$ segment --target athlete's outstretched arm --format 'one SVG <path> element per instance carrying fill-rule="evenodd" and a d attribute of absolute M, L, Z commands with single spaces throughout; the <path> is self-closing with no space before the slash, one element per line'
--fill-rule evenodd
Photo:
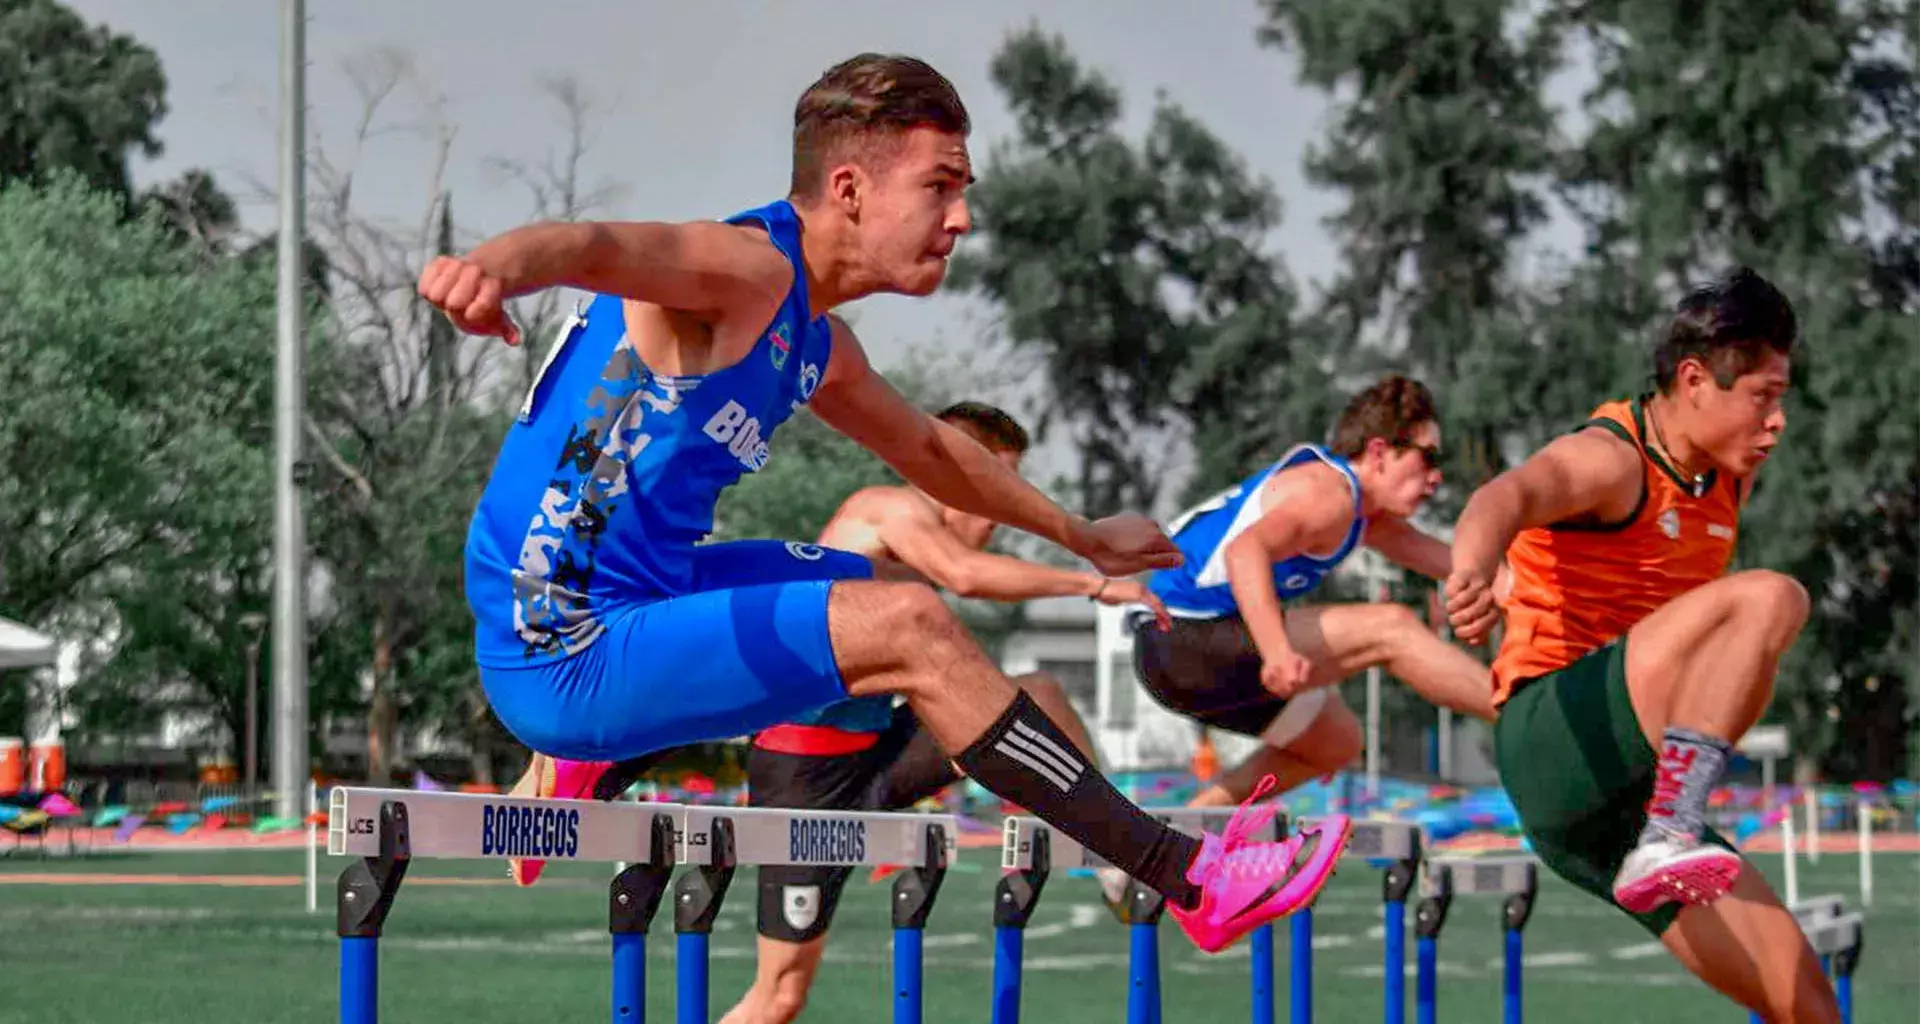
<path fill-rule="evenodd" d="M 1421 531 L 1405 520 L 1394 516 L 1381 516 L 1370 521 L 1367 528 L 1366 544 L 1394 563 L 1434 580 L 1444 580 L 1451 572 L 1452 558 L 1449 544 Z"/>
<path fill-rule="evenodd" d="M 1144 570 L 1179 565 L 1181 554 L 1158 526 L 1140 516 L 1118 516 L 1095 523 L 1065 511 L 966 434 L 916 408 L 872 368 L 854 333 L 834 317 L 834 341 L 828 367 L 810 405 L 815 414 L 830 426 L 866 448 L 939 503 L 1032 533 L 1084 557 L 1109 576 L 1127 576 Z"/>
<path fill-rule="evenodd" d="M 1307 684 L 1311 671 L 1311 664 L 1291 646 L 1286 631 L 1281 602 L 1274 583 L 1274 564 L 1303 552 L 1313 537 L 1320 536 L 1351 515 L 1352 500 L 1347 490 L 1315 486 L 1316 481 L 1309 477 L 1294 485 L 1283 479 L 1258 520 L 1227 544 L 1224 555 L 1229 584 L 1242 618 L 1263 661 L 1262 683 L 1279 696 L 1289 697 Z"/>
<path fill-rule="evenodd" d="M 712 317 L 739 306 L 762 307 L 784 295 L 792 283 L 792 267 L 762 232 L 749 227 L 712 222 L 668 223 L 659 222 L 553 223 L 528 224 L 488 240 L 464 256 L 439 256 L 423 270 L 417 290 L 466 333 L 502 336 L 512 344 L 519 339 L 501 306 L 506 299 L 552 287 L 570 287 L 652 303 L 662 307 Z"/>
<path fill-rule="evenodd" d="M 1016 601 L 1052 596 L 1085 596 L 1112 605 L 1143 603 L 1153 609 L 1164 628 L 1168 616 L 1160 600 L 1138 582 L 1127 579 L 1109 579 L 1098 574 L 1040 564 L 971 548 L 960 542 L 939 520 L 938 513 L 921 498 L 902 493 L 888 497 L 877 530 L 878 539 L 902 562 L 920 572 L 937 585 L 961 597 L 1000 601 Z"/>
<path fill-rule="evenodd" d="M 1521 530 L 1582 518 L 1617 519 L 1637 505 L 1641 480 L 1640 456 L 1629 444 L 1603 429 L 1585 429 L 1555 439 L 1518 466 L 1502 474 L 1473 492 L 1456 525 L 1450 571 L 1447 581 L 1448 612 L 1458 638 L 1473 644 L 1483 640 L 1497 619 L 1492 586 L 1507 549 Z"/>

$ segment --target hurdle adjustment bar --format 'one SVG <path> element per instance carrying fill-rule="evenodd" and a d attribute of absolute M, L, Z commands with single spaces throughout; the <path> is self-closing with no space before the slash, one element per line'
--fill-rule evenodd
<path fill-rule="evenodd" d="M 709 936 L 735 872 L 736 860 L 734 822 L 727 818 L 712 819 L 707 836 L 686 835 L 690 846 L 708 845 L 707 863 L 697 864 L 693 871 L 682 872 L 675 883 L 675 918 L 677 969 L 676 1018 L 680 1024 L 708 1024 L 710 1019 L 708 974 Z"/>
<path fill-rule="evenodd" d="M 1031 866 L 1004 874 L 996 885 L 994 906 L 995 950 L 993 988 L 992 1024 L 1018 1024 L 1021 993 L 1024 930 L 1046 886 L 1052 861 L 1050 828 L 1038 828 L 1030 835 Z"/>
<path fill-rule="evenodd" d="M 655 813 L 651 823 L 649 855 L 645 862 L 632 864 L 618 873 L 609 885 L 609 929 L 612 941 L 613 975 L 611 1018 L 614 1024 L 638 1024 L 646 1018 L 645 938 L 670 882 L 675 860 L 675 826 L 671 814 Z"/>
<path fill-rule="evenodd" d="M 411 860 L 411 843 L 405 803 L 383 800 L 376 819 L 377 852 L 352 863 L 340 873 L 337 885 L 337 932 L 342 943 L 339 986 L 341 1024 L 375 1024 L 378 1018 L 378 941 Z"/>

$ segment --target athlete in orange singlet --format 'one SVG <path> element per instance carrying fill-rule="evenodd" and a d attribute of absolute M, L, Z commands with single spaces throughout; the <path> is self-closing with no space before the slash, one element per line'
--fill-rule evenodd
<path fill-rule="evenodd" d="M 1761 876 L 1703 822 L 1706 801 L 1733 744 L 1758 720 L 1770 697 L 1777 663 L 1806 622 L 1809 598 L 1793 578 L 1765 570 L 1727 574 L 1752 479 L 1785 428 L 1782 403 L 1797 337 L 1797 319 L 1788 301 L 1760 276 L 1745 269 L 1684 297 L 1655 352 L 1654 392 L 1639 399 L 1603 404 L 1587 423 L 1475 492 L 1457 523 L 1447 595 L 1457 637 L 1483 643 L 1499 615 L 1489 591 L 1503 555 L 1512 573 L 1504 639 L 1494 666 L 1496 759 L 1523 826 L 1543 862 L 1563 877 L 1628 912 L 1662 940 L 1682 964 L 1715 988 L 1773 1022 L 1838 1022 L 1834 993 L 1800 929 Z"/>

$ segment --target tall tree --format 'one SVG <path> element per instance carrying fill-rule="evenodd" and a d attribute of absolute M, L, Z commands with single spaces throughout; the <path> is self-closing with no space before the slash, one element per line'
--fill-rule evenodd
<path fill-rule="evenodd" d="M 1523 20 L 1515 0 L 1471 0 L 1442 4 L 1408 4 L 1382 0 L 1263 0 L 1259 42 L 1294 55 L 1302 81 L 1337 97 L 1327 137 L 1304 158 L 1309 180 L 1340 195 L 1344 205 L 1328 221 L 1343 258 L 1320 315 L 1331 338 L 1353 353 L 1347 368 L 1370 373 L 1388 367 L 1418 375 L 1436 390 L 1448 435 L 1448 472 L 1456 498 L 1504 468 L 1502 453 L 1514 438 L 1537 440 L 1542 430 L 1521 417 L 1558 423 L 1569 413 L 1567 401 L 1536 401 L 1524 411 L 1512 399 L 1516 393 L 1535 398 L 1567 375 L 1556 363 L 1565 345 L 1534 339 L 1518 269 L 1519 246 L 1546 220 L 1544 177 L 1553 164 L 1553 124 L 1541 87 L 1559 65 L 1555 36 Z"/>
<path fill-rule="evenodd" d="M 1076 500 L 1091 514 L 1160 506 L 1165 478 L 1187 460 L 1166 440 L 1190 431 L 1198 470 L 1188 493 L 1214 487 L 1245 471 L 1252 456 L 1307 431 L 1316 438 L 1324 429 L 1325 367 L 1304 351 L 1294 330 L 1295 295 L 1277 259 L 1263 248 L 1280 215 L 1272 189 L 1193 117 L 1162 96 L 1142 141 L 1121 134 L 1122 101 L 1115 84 L 1076 61 L 1062 40 L 1035 27 L 1013 34 L 991 60 L 991 75 L 1015 114 L 1014 136 L 995 145 L 971 196 L 977 236 L 955 260 L 954 286 L 996 302 L 1008 341 L 1041 355 L 1049 394 L 1038 432 L 1067 429 L 1079 462 Z"/>
<path fill-rule="evenodd" d="M 263 604 L 263 555 L 270 530 L 265 459 L 271 427 L 270 365 L 257 358 L 272 332 L 273 277 L 269 269 L 234 260 L 208 265 L 177 245 L 156 215 L 127 222 L 118 195 L 88 188 L 76 175 L 62 174 L 41 188 L 20 181 L 0 191 L 0 405 L 8 410 L 0 424 L 0 610 L 72 640 L 100 640 L 109 655 L 125 655 L 119 679 L 83 679 L 75 698 L 105 716 L 93 725 L 129 725 L 130 693 L 151 704 L 160 687 L 237 680 L 242 666 L 232 650 L 216 670 L 218 643 L 237 634 L 239 617 Z"/>
<path fill-rule="evenodd" d="M 343 147 L 312 147 L 310 231 L 327 258 L 331 318 L 344 371 L 337 388 L 314 392 L 308 429 L 316 462 L 315 556 L 331 577 L 336 605 L 326 627 L 334 638 L 362 650 L 370 777 L 384 780 L 399 764 L 398 740 L 408 726 L 427 726 L 474 752 L 473 771 L 484 779 L 491 770 L 490 748 L 501 738 L 481 696 L 461 578 L 465 529 L 508 423 L 504 410 L 520 400 L 512 360 L 539 358 L 462 338 L 415 294 L 419 268 L 435 254 L 455 250 L 461 241 L 444 179 L 456 138 L 436 96 L 403 53 L 377 50 L 354 59 L 348 71 L 364 103 L 352 135 Z M 375 136 L 412 137 L 430 154 L 426 211 L 415 225 L 394 226 L 365 211 L 356 160 Z M 597 196 L 574 180 L 550 181 L 542 169 L 500 164 L 536 189 L 536 197 L 577 203 Z M 520 312 L 536 347 L 548 342 L 559 299 L 547 295 Z M 565 81 L 546 84 L 575 133 L 586 131 L 587 99 Z M 574 137 L 566 158 L 545 170 L 577 177 L 587 147 Z M 566 219 L 586 211 L 548 205 L 536 215 Z"/>
<path fill-rule="evenodd" d="M 0 184 L 12 180 L 45 181 L 60 168 L 76 171 L 92 185 L 126 197 L 131 194 L 127 157 L 135 153 L 151 157 L 162 151 L 153 127 L 166 113 L 166 81 L 156 54 L 132 38 L 87 23 L 57 0 L 0 0 L 0 95 L 8 98 L 0 106 Z"/>
<path fill-rule="evenodd" d="M 1784 289 L 1798 308 L 1806 344 L 1785 441 L 1761 477 L 1744 528 L 1741 561 L 1787 570 L 1806 584 L 1816 603 L 1813 621 L 1783 666 L 1773 712 L 1792 724 L 1800 748 L 1842 774 L 1885 778 L 1901 769 L 1913 723 L 1915 600 L 1916 505 L 1920 503 L 1920 379 L 1889 367 L 1912 367 L 1916 317 L 1911 255 L 1916 232 L 1913 149 L 1917 132 L 1912 3 L 1872 0 L 1810 5 L 1781 0 L 1674 5 L 1640 0 L 1556 4 L 1553 16 L 1591 44 L 1598 78 L 1584 101 L 1594 126 L 1568 162 L 1568 193 L 1592 228 L 1597 268 L 1637 283 L 1637 294 L 1662 300 L 1633 306 L 1657 311 L 1681 287 L 1742 262 L 1756 267 Z"/>

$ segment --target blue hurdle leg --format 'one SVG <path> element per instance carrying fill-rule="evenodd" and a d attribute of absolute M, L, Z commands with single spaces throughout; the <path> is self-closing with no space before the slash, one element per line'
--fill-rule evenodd
<path fill-rule="evenodd" d="M 1521 1024 L 1523 1017 L 1522 987 L 1523 945 L 1522 933 L 1520 929 L 1505 930 L 1504 977 L 1504 1024 Z"/>
<path fill-rule="evenodd" d="M 671 815 L 656 812 L 651 819 L 649 855 L 647 861 L 626 866 L 613 879 L 609 889 L 609 929 L 612 940 L 612 994 L 610 1019 L 615 1024 L 644 1024 L 646 1016 L 646 980 L 645 947 L 647 930 L 669 885 L 673 869 L 675 828 Z"/>
<path fill-rule="evenodd" d="M 1052 860 L 1049 829 L 1039 828 L 1031 838 L 1032 868 L 1003 875 L 995 890 L 994 922 L 995 926 L 995 960 L 993 982 L 992 1024 L 1018 1024 L 1020 1007 L 1024 930 L 1048 880 Z"/>
<path fill-rule="evenodd" d="M 1842 1024 L 1852 1024 L 1853 1018 L 1853 979 L 1851 973 L 1842 973 L 1836 981 L 1836 995 L 1841 1017 Z"/>
<path fill-rule="evenodd" d="M 1383 903 L 1384 917 L 1385 1024 L 1405 1024 L 1405 920 L 1404 901 L 1389 900 Z"/>
<path fill-rule="evenodd" d="M 1159 1024 L 1160 998 L 1159 987 L 1158 930 L 1154 923 L 1134 923 L 1129 926 L 1130 938 L 1128 1024 Z"/>
<path fill-rule="evenodd" d="M 370 937 L 341 938 L 340 985 L 340 1024 L 375 1024 L 378 1018 L 377 1003 L 378 977 L 378 939 Z"/>
<path fill-rule="evenodd" d="M 993 978 L 993 999 L 991 1015 L 992 1024 L 1018 1024 L 1021 994 L 1024 930 L 1018 927 L 1000 926 L 995 929 L 995 956 Z"/>
<path fill-rule="evenodd" d="M 925 863 L 898 875 L 892 888 L 892 923 L 894 931 L 894 1024 L 921 1024 L 923 1004 L 923 933 L 947 870 L 945 832 L 943 825 L 931 824 L 925 828 Z"/>
<path fill-rule="evenodd" d="M 616 934 L 612 936 L 613 975 L 611 1018 L 616 1024 L 639 1024 L 644 1021 L 646 1011 L 645 954 L 645 936 L 641 934 Z"/>
<path fill-rule="evenodd" d="M 378 1018 L 378 943 L 386 919 L 406 875 L 411 860 L 407 810 L 403 802 L 382 801 L 375 825 L 379 855 L 363 857 L 348 866 L 339 876 L 336 893 L 337 933 L 340 939 L 340 1021 L 344 1024 L 375 1024 Z"/>
<path fill-rule="evenodd" d="M 922 1024 L 922 1006 L 923 930 L 910 928 L 894 929 L 894 1024 Z"/>
<path fill-rule="evenodd" d="M 708 969 L 709 965 L 709 934 L 705 932 L 682 932 L 676 935 L 676 1024 L 710 1024 Z"/>
<path fill-rule="evenodd" d="M 1434 1024 L 1437 1020 L 1437 940 L 1429 937 L 1419 937 L 1416 943 L 1417 968 L 1416 991 L 1416 1024 Z"/>
<path fill-rule="evenodd" d="M 1291 1024 L 1312 1024 L 1312 908 L 1303 908 L 1292 915 L 1290 936 L 1291 952 L 1290 994 Z"/>
<path fill-rule="evenodd" d="M 1257 928 L 1251 935 L 1251 1009 L 1250 1016 L 1251 1024 L 1273 1024 L 1275 1017 L 1274 974 L 1274 926 L 1270 923 Z"/>

